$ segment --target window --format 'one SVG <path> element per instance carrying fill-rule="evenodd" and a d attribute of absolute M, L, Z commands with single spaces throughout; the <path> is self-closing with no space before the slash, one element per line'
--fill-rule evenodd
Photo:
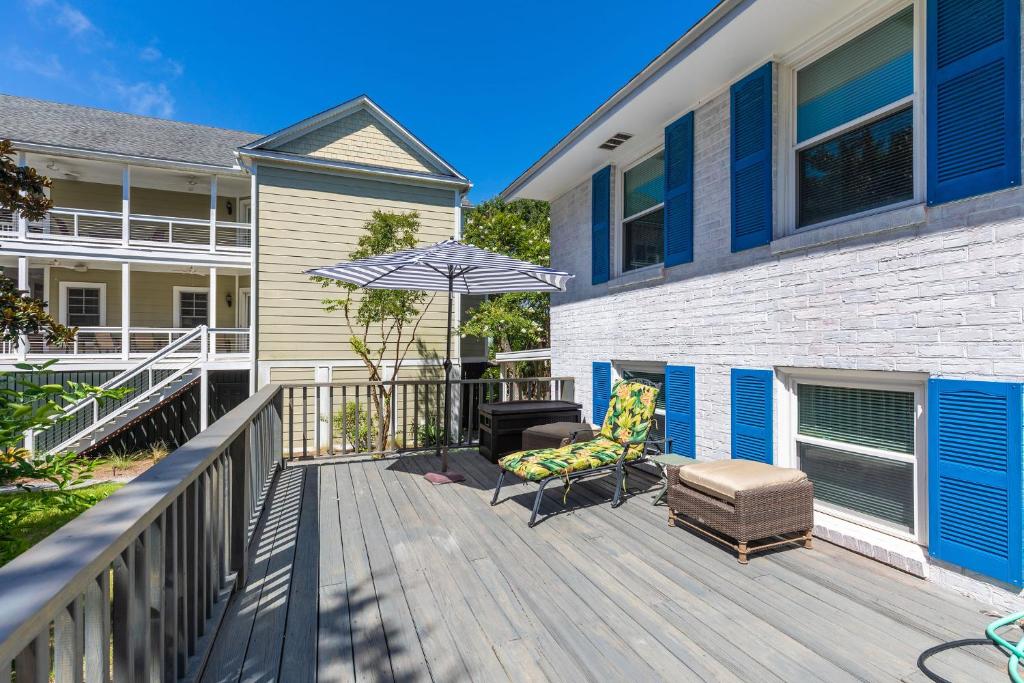
<path fill-rule="evenodd" d="M 207 289 L 193 288 L 176 288 L 176 317 L 178 326 L 184 328 L 192 328 L 209 323 L 209 293 Z"/>
<path fill-rule="evenodd" d="M 627 169 L 623 174 L 622 227 L 622 272 L 661 263 L 664 259 L 664 151 L 660 151 Z"/>
<path fill-rule="evenodd" d="M 807 382 L 796 385 L 795 441 L 798 465 L 813 482 L 816 501 L 827 509 L 869 525 L 912 537 L 917 535 L 917 452 L 920 445 L 917 438 L 917 408 L 919 399 L 914 390 L 901 390 Z"/>
<path fill-rule="evenodd" d="M 659 440 L 664 438 L 666 417 L 665 386 L 665 374 L 664 365 L 659 363 L 639 363 L 626 367 L 619 367 L 619 376 L 625 380 L 640 379 L 659 384 L 661 388 L 656 401 L 655 419 L 650 436 L 651 440 Z"/>
<path fill-rule="evenodd" d="M 105 284 L 99 283 L 60 282 L 60 318 L 64 324 L 75 327 L 101 327 L 106 325 L 106 298 Z"/>
<path fill-rule="evenodd" d="M 796 154 L 797 228 L 803 227 L 914 199 L 913 145 L 914 51 L 914 21 L 913 6 L 903 10 L 796 72 Z"/>

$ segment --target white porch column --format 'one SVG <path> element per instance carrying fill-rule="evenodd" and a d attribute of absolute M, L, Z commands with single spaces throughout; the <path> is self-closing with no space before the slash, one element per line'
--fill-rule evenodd
<path fill-rule="evenodd" d="M 216 252 L 216 241 L 217 199 L 218 185 L 218 180 L 216 175 L 212 175 L 210 183 L 210 222 L 209 247 L 211 252 Z"/>
<path fill-rule="evenodd" d="M 18 256 L 18 288 L 24 292 L 29 289 L 29 260 L 27 256 Z M 23 362 L 28 352 L 28 336 L 23 334 L 19 336 L 18 349 L 18 359 Z"/>
<path fill-rule="evenodd" d="M 130 263 L 125 262 L 121 264 L 121 335 L 122 357 L 125 361 L 129 358 L 130 350 L 130 336 L 129 332 L 130 328 L 131 308 L 131 272 Z"/>
<path fill-rule="evenodd" d="M 130 193 L 131 173 L 129 167 L 124 167 L 122 173 L 122 240 L 123 246 L 128 246 L 130 239 Z"/>
<path fill-rule="evenodd" d="M 17 222 L 18 238 L 24 240 L 27 236 L 27 219 L 23 213 L 19 212 Z M 17 163 L 19 167 L 24 167 L 26 164 L 26 156 L 24 152 L 19 152 L 17 156 Z"/>
<path fill-rule="evenodd" d="M 208 325 L 211 330 L 217 328 L 217 315 L 219 296 L 218 298 L 217 277 L 217 268 L 212 266 L 209 270 L 210 275 L 209 298 Z M 209 349 L 210 354 L 217 355 L 216 334 L 211 332 L 210 334 Z"/>

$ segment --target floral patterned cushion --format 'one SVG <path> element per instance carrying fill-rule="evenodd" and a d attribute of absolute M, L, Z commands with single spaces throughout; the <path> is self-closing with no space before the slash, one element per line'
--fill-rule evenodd
<path fill-rule="evenodd" d="M 591 469 L 615 463 L 621 454 L 623 446 L 603 436 L 599 436 L 592 440 L 571 444 L 557 448 L 548 448 L 517 452 L 502 457 L 498 463 L 500 467 L 526 480 L 537 481 L 554 476 L 564 476 L 574 472 Z M 626 461 L 633 461 L 640 457 L 643 445 L 631 445 L 626 456 Z"/>
<path fill-rule="evenodd" d="M 602 426 L 601 435 L 617 443 L 637 442 L 645 440 L 653 420 L 659 388 L 642 383 L 619 380 L 613 387 L 608 409 Z"/>

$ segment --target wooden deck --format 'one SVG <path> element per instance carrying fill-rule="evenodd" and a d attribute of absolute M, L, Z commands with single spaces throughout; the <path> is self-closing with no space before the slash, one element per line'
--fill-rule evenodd
<path fill-rule="evenodd" d="M 535 488 L 519 484 L 502 489 L 503 504 L 488 507 L 497 469 L 473 452 L 454 456 L 454 465 L 469 476 L 464 484 L 434 487 L 418 476 L 437 461 L 427 456 L 331 465 L 289 467 L 281 472 L 258 531 L 248 586 L 234 595 L 203 678 L 209 681 L 412 681 L 601 680 L 828 681 L 871 680 L 928 681 L 916 664 L 922 651 L 944 642 L 981 637 L 989 617 L 983 605 L 819 540 L 813 550 L 797 548 L 754 556 L 748 566 L 740 566 L 732 553 L 684 530 L 667 526 L 665 508 L 650 506 L 654 478 L 630 474 L 628 501 L 616 511 L 609 506 L 610 483 L 604 479 L 573 484 L 566 509 L 530 529 L 526 525 Z M 931 669 L 951 681 L 1005 681 L 1005 658 L 986 645 L 951 648 L 927 660 Z M 562 489 L 552 486 L 541 513 L 561 511 Z"/>

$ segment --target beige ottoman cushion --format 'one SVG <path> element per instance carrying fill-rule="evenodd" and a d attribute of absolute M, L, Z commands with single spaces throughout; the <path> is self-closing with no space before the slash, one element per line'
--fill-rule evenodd
<path fill-rule="evenodd" d="M 735 502 L 737 492 L 784 484 L 796 483 L 807 479 L 806 473 L 797 469 L 784 468 L 746 460 L 717 460 L 719 461 L 700 462 L 682 467 L 678 474 L 680 481 L 693 488 L 726 501 Z"/>

